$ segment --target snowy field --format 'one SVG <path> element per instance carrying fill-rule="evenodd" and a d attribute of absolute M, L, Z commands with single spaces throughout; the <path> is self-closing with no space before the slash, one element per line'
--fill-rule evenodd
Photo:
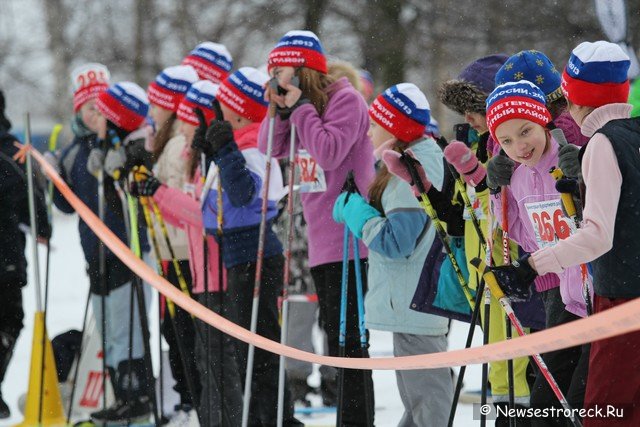
<path fill-rule="evenodd" d="M 54 233 L 52 241 L 51 268 L 51 282 L 49 294 L 48 329 L 50 337 L 73 328 L 80 329 L 88 288 L 88 280 L 84 271 L 84 259 L 80 245 L 77 229 L 77 216 L 65 216 L 56 211 L 54 215 Z M 29 284 L 23 291 L 25 314 L 25 326 L 21 334 L 2 389 L 4 398 L 10 406 L 13 417 L 7 420 L 0 421 L 0 426 L 14 425 L 22 420 L 17 404 L 18 397 L 26 391 L 28 382 L 33 328 L 33 314 L 35 310 L 35 293 L 33 281 L 29 279 Z M 403 409 L 397 390 L 393 371 L 375 371 L 373 375 L 376 401 L 376 426 L 396 426 Z M 371 331 L 371 353 L 373 357 L 388 356 L 392 354 L 392 342 L 390 333 Z M 464 346 L 468 325 L 455 322 L 450 335 L 450 349 L 458 349 Z M 157 320 L 157 293 L 151 309 L 151 335 L 154 364 L 157 370 L 157 340 L 158 329 Z M 461 404 L 458 408 L 455 425 L 460 427 L 478 425 L 472 418 L 472 406 Z M 298 417 L 309 426 L 326 426 L 335 424 L 335 414 L 326 414 L 309 417 Z M 477 390 L 480 386 L 481 365 L 468 367 L 465 383 L 469 389 Z M 44 271 L 44 248 L 40 250 L 41 270 Z M 476 331 L 474 345 L 481 344 L 481 335 Z M 31 250 L 29 245 L 26 251 L 30 258 Z M 44 273 L 41 280 L 44 287 Z M 492 421 L 487 424 L 493 426 Z"/>

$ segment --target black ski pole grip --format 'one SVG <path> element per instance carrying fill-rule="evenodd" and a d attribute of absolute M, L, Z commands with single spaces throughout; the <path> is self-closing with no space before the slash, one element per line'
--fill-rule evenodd
<path fill-rule="evenodd" d="M 419 161 L 404 152 L 401 155 L 400 160 L 405 166 L 410 175 L 412 180 L 412 184 L 416 186 L 420 194 L 426 193 L 424 185 L 416 169 L 416 164 L 420 164 Z"/>

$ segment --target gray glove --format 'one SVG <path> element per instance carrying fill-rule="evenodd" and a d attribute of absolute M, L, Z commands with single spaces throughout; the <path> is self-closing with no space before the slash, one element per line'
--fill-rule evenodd
<path fill-rule="evenodd" d="M 510 184 L 511 178 L 515 169 L 515 162 L 507 156 L 501 155 L 497 155 L 490 159 L 487 165 L 487 172 L 486 181 L 488 187 L 494 190 L 502 186 L 506 186 Z"/>
<path fill-rule="evenodd" d="M 578 179 L 580 181 L 582 180 L 581 165 L 578 159 L 580 148 L 574 145 L 568 144 L 559 149 L 559 155 L 558 166 L 567 177 Z"/>
<path fill-rule="evenodd" d="M 117 171 L 121 171 L 124 167 L 127 159 L 125 148 L 121 146 L 122 147 L 116 148 L 112 148 L 108 150 L 106 157 L 104 161 L 104 169 L 107 174 L 112 177 L 117 179 L 118 177 L 115 176 Z"/>
<path fill-rule="evenodd" d="M 103 169 L 105 158 L 104 152 L 99 148 L 93 148 L 89 154 L 87 162 L 87 171 L 94 176 L 97 176 L 99 172 Z"/>

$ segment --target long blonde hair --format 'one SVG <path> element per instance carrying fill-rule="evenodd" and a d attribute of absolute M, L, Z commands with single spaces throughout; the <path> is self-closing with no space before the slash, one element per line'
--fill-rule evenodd
<path fill-rule="evenodd" d="M 375 177 L 369 188 L 368 194 L 369 196 L 370 204 L 384 215 L 384 212 L 382 204 L 382 196 L 392 176 L 385 163 L 380 161 L 381 165 L 378 169 Z M 392 149 L 399 152 L 402 152 L 407 143 L 397 140 Z"/>

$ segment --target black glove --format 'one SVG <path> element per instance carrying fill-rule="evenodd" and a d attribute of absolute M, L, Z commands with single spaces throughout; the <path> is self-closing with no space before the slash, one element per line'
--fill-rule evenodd
<path fill-rule="evenodd" d="M 195 150 L 204 153 L 208 158 L 210 155 L 210 145 L 206 142 L 206 138 L 207 128 L 208 128 L 204 114 L 200 108 L 194 108 L 194 112 L 198 118 L 199 124 L 195 131 L 191 146 Z"/>
<path fill-rule="evenodd" d="M 150 174 L 145 173 L 143 180 L 141 177 L 142 172 L 135 172 L 137 180 L 130 180 L 130 194 L 136 197 L 152 197 L 160 186 L 161 186 L 161 182 L 154 176 Z"/>
<path fill-rule="evenodd" d="M 582 180 L 581 165 L 579 159 L 579 154 L 580 148 L 571 144 L 567 144 L 559 149 L 558 156 L 558 166 L 562 171 L 565 176 L 576 179 Z"/>
<path fill-rule="evenodd" d="M 528 254 L 512 262 L 512 264 L 507 266 L 490 267 L 503 291 L 513 302 L 519 302 L 528 300 L 531 295 L 531 285 L 538 275 L 536 271 L 531 267 L 528 261 L 530 254 Z"/>
<path fill-rule="evenodd" d="M 576 211 L 576 215 L 579 223 L 582 221 L 582 202 L 580 194 L 579 184 L 577 179 L 572 178 L 564 177 L 556 181 L 555 188 L 560 193 L 567 193 L 571 194 L 574 204 Z M 562 209 L 565 216 L 570 217 L 566 211 L 564 204 L 562 204 Z"/>
<path fill-rule="evenodd" d="M 231 124 L 227 121 L 217 121 L 212 122 L 206 133 L 205 141 L 208 147 L 207 151 L 202 151 L 209 157 L 216 157 L 222 148 L 235 141 Z"/>
<path fill-rule="evenodd" d="M 510 185 L 511 178 L 515 169 L 515 162 L 507 156 L 501 155 L 497 155 L 490 159 L 487 164 L 487 173 L 486 180 L 488 187 L 494 190 L 502 186 Z"/>

